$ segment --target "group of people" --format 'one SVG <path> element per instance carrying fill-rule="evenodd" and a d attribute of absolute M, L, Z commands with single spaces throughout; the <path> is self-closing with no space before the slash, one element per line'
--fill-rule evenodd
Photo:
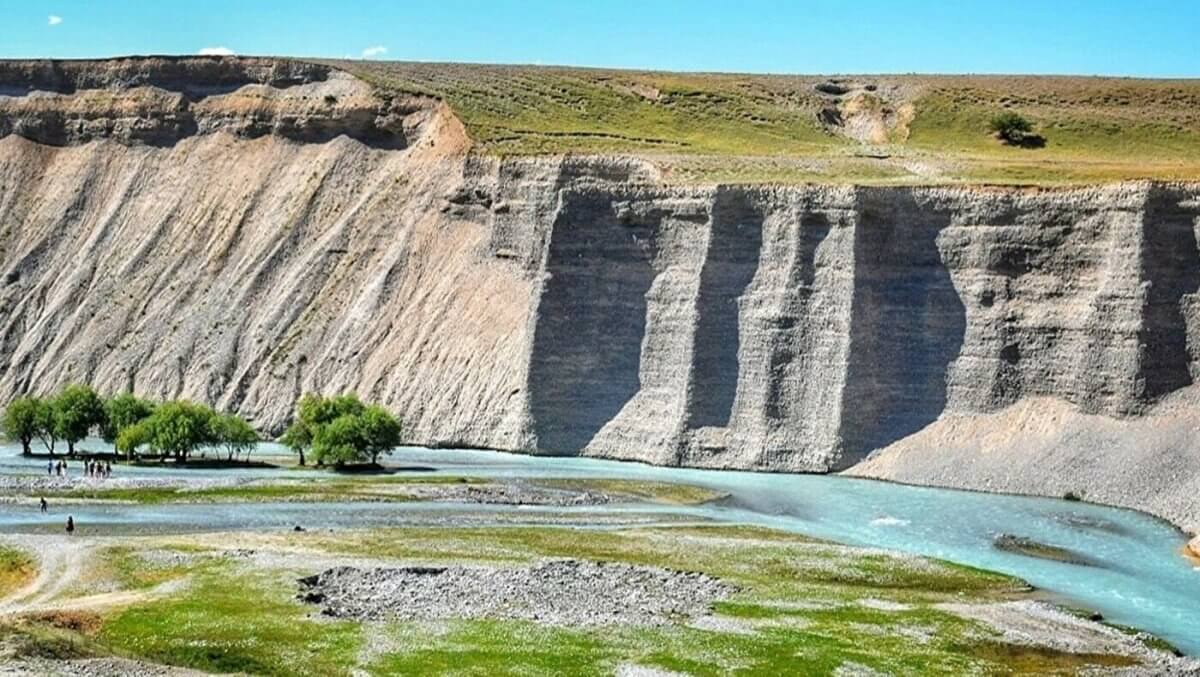
<path fill-rule="evenodd" d="M 111 477 L 112 471 L 111 462 L 92 459 L 83 461 L 84 472 L 87 477 L 98 478 L 102 479 Z M 62 477 L 69 474 L 69 465 L 67 459 L 62 459 L 55 461 L 48 461 L 47 466 L 47 475 Z M 75 532 L 74 516 L 68 516 L 66 522 L 66 531 L 69 536 Z M 44 497 L 39 499 L 39 508 L 42 513 L 48 513 L 48 503 Z"/>
<path fill-rule="evenodd" d="M 112 470 L 111 462 L 92 460 L 84 462 L 84 469 L 86 476 L 98 478 L 107 478 L 111 476 Z M 67 460 L 60 460 L 56 462 L 48 462 L 47 467 L 48 476 L 63 476 L 68 474 L 69 468 Z"/>

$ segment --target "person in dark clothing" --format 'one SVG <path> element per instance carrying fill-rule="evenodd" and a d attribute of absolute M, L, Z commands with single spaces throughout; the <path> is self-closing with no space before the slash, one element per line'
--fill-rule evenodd
<path fill-rule="evenodd" d="M 40 511 L 45 514 L 48 510 L 48 504 L 45 498 L 41 496 L 40 501 Z"/>
<path fill-rule="evenodd" d="M 54 467 L 53 462 L 49 461 L 48 461 L 47 465 L 47 469 L 48 475 L 53 475 L 54 473 Z"/>
<path fill-rule="evenodd" d="M 66 531 L 68 535 L 72 535 L 75 530 L 75 524 L 72 516 L 68 516 L 66 524 Z"/>

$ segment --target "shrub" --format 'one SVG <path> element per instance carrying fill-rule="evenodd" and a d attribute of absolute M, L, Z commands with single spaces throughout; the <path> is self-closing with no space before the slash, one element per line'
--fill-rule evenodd
<path fill-rule="evenodd" d="M 1006 111 L 993 117 L 990 123 L 990 129 L 996 136 L 1006 143 L 1012 145 L 1027 145 L 1030 139 L 1039 138 L 1032 134 L 1033 126 L 1026 118 L 1013 111 Z"/>

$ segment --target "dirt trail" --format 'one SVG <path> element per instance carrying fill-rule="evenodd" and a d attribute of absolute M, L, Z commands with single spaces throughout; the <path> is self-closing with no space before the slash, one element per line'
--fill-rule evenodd
<path fill-rule="evenodd" d="M 5 615 L 21 613 L 39 608 L 59 595 L 82 576 L 85 562 L 91 549 L 85 540 L 59 536 L 9 536 L 4 539 L 5 544 L 30 552 L 37 561 L 38 572 L 33 581 L 16 591 L 0 602 L 0 614 Z"/>
<path fill-rule="evenodd" d="M 89 562 L 93 562 L 99 544 L 95 540 L 62 536 L 5 536 L 2 543 L 30 552 L 37 559 L 38 572 L 33 581 L 0 601 L 0 616 L 5 616 L 64 609 L 94 609 L 132 603 L 179 586 L 177 581 L 149 590 L 109 592 L 79 597 L 64 597 L 64 593 L 83 579 Z"/>

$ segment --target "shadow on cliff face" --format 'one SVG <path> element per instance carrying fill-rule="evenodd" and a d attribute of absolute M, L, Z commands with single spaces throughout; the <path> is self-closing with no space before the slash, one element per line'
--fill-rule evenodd
<path fill-rule="evenodd" d="M 795 283 L 796 293 L 788 296 L 780 313 L 773 321 L 773 333 L 780 336 L 791 336 L 794 340 L 780 340 L 772 341 L 769 355 L 767 393 L 765 405 L 765 417 L 777 425 L 783 423 L 790 413 L 797 406 L 795 400 L 790 398 L 785 387 L 787 369 L 797 360 L 799 348 L 795 343 L 794 335 L 798 333 L 797 329 L 809 316 L 817 270 L 817 251 L 832 231 L 833 225 L 827 215 L 819 212 L 806 215 L 801 227 L 797 245 L 797 254 L 788 275 Z"/>
<path fill-rule="evenodd" d="M 738 386 L 740 337 L 740 313 L 739 300 L 747 290 L 758 268 L 762 239 L 763 213 L 753 206 L 742 189 L 719 190 L 714 201 L 708 247 L 701 272 L 697 309 L 697 322 L 694 341 L 687 427 L 693 429 L 707 426 L 724 427 L 729 423 Z"/>
<path fill-rule="evenodd" d="M 656 224 L 637 221 L 622 223 L 614 214 L 610 195 L 563 191 L 561 205 L 552 231 L 546 266 L 549 275 L 541 295 L 533 341 L 529 378 L 529 407 L 539 449 L 552 453 L 570 453 L 583 449 L 608 421 L 615 417 L 640 388 L 639 370 L 647 313 L 647 294 L 656 275 L 652 267 L 656 252 Z"/>
<path fill-rule="evenodd" d="M 1143 350 L 1141 372 L 1144 382 L 1144 398 L 1153 400 L 1192 383 L 1188 338 L 1188 328 L 1183 306 L 1185 296 L 1200 293 L 1200 247 L 1197 242 L 1196 221 L 1200 216 L 1200 209 L 1193 204 L 1184 204 L 1184 196 L 1166 187 L 1153 186 L 1148 193 L 1143 219 L 1142 276 L 1149 283 L 1139 340 Z"/>
<path fill-rule="evenodd" d="M 937 245 L 938 234 L 950 223 L 950 212 L 917 201 L 911 190 L 885 190 L 859 189 L 859 218 L 855 231 L 855 285 L 851 315 L 851 340 L 841 417 L 843 455 L 837 466 L 845 467 L 862 459 L 867 453 L 916 432 L 938 418 L 947 403 L 947 369 L 962 347 L 966 329 L 966 310 L 955 289 Z"/>

